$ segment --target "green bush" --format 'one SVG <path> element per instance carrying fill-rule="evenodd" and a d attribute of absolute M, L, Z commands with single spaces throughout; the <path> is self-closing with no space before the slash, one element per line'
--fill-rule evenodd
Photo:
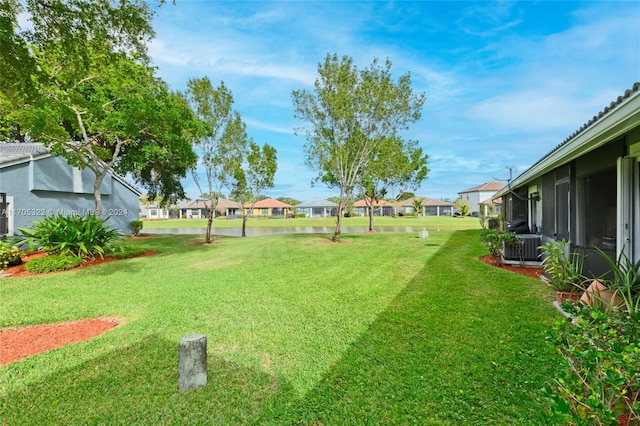
<path fill-rule="evenodd" d="M 114 249 L 105 251 L 105 255 L 116 258 L 120 259 L 124 259 L 139 256 L 145 252 L 144 248 L 136 246 L 130 246 L 125 244 Z"/>
<path fill-rule="evenodd" d="M 582 305 L 564 304 L 565 309 L 576 319 L 566 318 L 557 321 L 553 329 L 549 333 L 547 339 L 565 360 L 564 374 L 543 389 L 549 403 L 547 415 L 553 424 L 598 425 L 618 425 L 617 419 L 624 415 L 629 416 L 630 424 L 640 424 L 640 404 L 638 392 L 640 391 L 640 312 L 630 313 L 620 309 L 607 313 L 597 310 L 590 310 Z"/>
<path fill-rule="evenodd" d="M 0 270 L 8 268 L 8 267 L 17 265 L 22 263 L 21 255 L 22 254 L 18 247 L 12 246 L 0 240 Z"/>
<path fill-rule="evenodd" d="M 130 227 L 134 236 L 137 236 L 143 228 L 143 221 L 141 220 L 135 220 L 130 222 Z"/>
<path fill-rule="evenodd" d="M 504 245 L 507 244 L 516 246 L 520 246 L 520 241 L 513 232 L 503 232 L 496 229 L 487 228 L 489 229 L 482 229 L 480 238 L 483 245 L 488 248 L 490 253 L 496 260 L 497 264 L 502 264 Z"/>
<path fill-rule="evenodd" d="M 41 222 L 35 222 L 31 228 L 19 228 L 24 238 L 23 243 L 27 243 L 31 248 L 40 247 L 48 253 L 91 258 L 104 255 L 105 248 L 113 247 L 123 243 L 122 234 L 106 225 L 108 218 L 100 219 L 92 215 L 86 216 L 70 216 L 56 215 L 44 217 Z"/>
<path fill-rule="evenodd" d="M 50 255 L 30 260 L 25 265 L 26 270 L 31 273 L 43 273 L 66 270 L 72 269 L 82 264 L 83 260 L 79 257 L 71 255 L 59 254 L 57 255 Z"/>
<path fill-rule="evenodd" d="M 567 254 L 570 250 L 571 246 L 569 242 L 564 239 L 560 241 L 550 241 L 540 246 L 542 258 L 541 265 L 550 286 L 556 291 L 573 292 L 578 292 L 583 289 L 585 282 L 589 280 L 582 274 L 584 262 L 584 255 L 580 252 L 575 252 Z"/>

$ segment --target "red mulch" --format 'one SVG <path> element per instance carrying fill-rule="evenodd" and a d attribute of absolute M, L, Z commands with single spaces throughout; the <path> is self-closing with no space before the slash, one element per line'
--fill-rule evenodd
<path fill-rule="evenodd" d="M 540 278 L 543 272 L 541 268 L 537 267 L 522 267 L 518 265 L 498 265 L 495 258 L 490 255 L 480 257 L 483 262 L 491 266 L 497 267 L 513 272 L 528 276 L 534 278 Z"/>
<path fill-rule="evenodd" d="M 73 343 L 84 341 L 101 334 L 115 327 L 121 322 L 116 319 L 98 318 L 70 322 L 15 328 L 0 329 L 0 365 L 4 365 L 39 353 Z"/>
<path fill-rule="evenodd" d="M 23 257 L 21 264 L 6 269 L 1 271 L 2 274 L 6 274 L 10 277 L 39 276 L 55 273 L 67 272 L 65 271 L 59 271 L 44 273 L 32 274 L 26 270 L 25 265 L 29 260 L 36 258 L 45 256 L 45 253 L 35 253 Z M 100 258 L 98 257 L 94 259 L 86 259 L 83 264 L 73 269 L 73 270 L 86 268 L 104 263 L 121 260 L 125 260 L 124 259 L 109 257 Z M 144 253 L 135 257 L 143 257 L 161 253 L 156 251 L 145 251 Z"/>

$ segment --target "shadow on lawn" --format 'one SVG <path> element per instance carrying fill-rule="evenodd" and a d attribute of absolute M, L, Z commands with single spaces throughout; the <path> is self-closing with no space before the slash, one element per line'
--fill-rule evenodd
<path fill-rule="evenodd" d="M 25 388 L 0 399 L 0 423 L 15 425 L 56 424 L 126 424 L 130 425 L 171 424 L 244 424 L 252 422 L 260 411 L 265 399 L 274 398 L 281 400 L 294 393 L 293 388 L 285 383 L 263 372 L 248 369 L 215 357 L 208 357 L 208 382 L 206 387 L 194 391 L 177 393 L 178 342 L 171 342 L 153 335 L 138 343 L 85 363 L 76 368 L 58 373 L 53 377 L 29 385 Z"/>
<path fill-rule="evenodd" d="M 13 424 L 388 424 L 544 424 L 540 414 L 545 410 L 538 394 L 557 362 L 543 339 L 555 312 L 531 287 L 544 285 L 534 280 L 489 267 L 477 259 L 482 253 L 477 231 L 462 231 L 454 234 L 369 328 L 327 372 L 317 385 L 302 397 L 285 379 L 209 356 L 208 386 L 191 392 L 177 393 L 178 342 L 171 342 L 153 335 L 140 342 L 28 386 L 0 400 L 0 423 Z"/>
<path fill-rule="evenodd" d="M 503 270 L 496 275 L 477 259 L 482 254 L 477 231 L 459 231 L 453 236 L 414 279 L 307 395 L 290 407 L 276 405 L 265 411 L 260 423 L 274 424 L 545 424 L 542 415 L 544 409 L 539 393 L 556 362 L 552 350 L 546 346 L 544 337 L 555 313 L 530 285 L 542 285 L 525 277 L 504 278 Z M 488 301 L 483 287 L 494 291 L 501 300 Z"/>

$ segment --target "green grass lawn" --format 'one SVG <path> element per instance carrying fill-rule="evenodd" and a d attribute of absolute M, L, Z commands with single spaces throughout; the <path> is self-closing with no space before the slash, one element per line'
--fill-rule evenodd
<path fill-rule="evenodd" d="M 249 238 L 218 237 L 213 245 L 203 246 L 201 236 L 172 236 L 132 241 L 149 249 L 163 251 L 160 255 L 113 262 L 87 269 L 38 277 L 0 279 L 0 327 L 54 322 L 101 316 L 123 318 L 126 323 L 94 339 L 53 350 L 0 368 L 0 424 L 16 425 L 59 424 L 323 424 L 542 424 L 543 403 L 539 389 L 554 376 L 560 361 L 544 343 L 546 331 L 559 314 L 551 305 L 550 292 L 541 281 L 489 267 L 477 259 L 486 252 L 475 229 L 454 232 L 433 227 L 427 240 L 410 233 L 357 234 L 345 236 L 346 243 L 334 244 L 317 235 L 277 235 Z M 208 385 L 202 389 L 177 393 L 178 342 L 182 337 L 199 332 L 208 338 Z M 446 218 L 476 227 L 476 220 Z"/>
<path fill-rule="evenodd" d="M 462 218 L 446 216 L 397 217 L 383 216 L 374 218 L 374 228 L 393 226 L 409 226 L 419 228 L 424 227 L 429 230 L 451 231 L 465 229 L 480 229 L 480 223 L 479 218 L 471 217 Z M 335 227 L 336 218 L 306 218 L 284 219 L 248 218 L 247 227 L 299 227 L 310 226 Z M 206 228 L 207 219 L 167 219 L 165 220 L 144 220 L 142 234 L 146 229 L 159 228 Z M 212 226 L 216 228 L 240 228 L 242 223 L 241 219 L 214 219 Z M 369 221 L 368 217 L 349 217 L 343 219 L 343 227 L 368 227 Z"/>

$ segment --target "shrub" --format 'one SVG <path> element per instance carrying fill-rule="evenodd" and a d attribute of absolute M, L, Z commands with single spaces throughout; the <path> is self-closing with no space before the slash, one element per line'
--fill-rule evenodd
<path fill-rule="evenodd" d="M 66 270 L 74 268 L 82 264 L 83 260 L 79 257 L 71 255 L 57 254 L 59 255 L 50 255 L 30 260 L 26 263 L 25 268 L 28 272 L 35 273 L 43 273 Z"/>
<path fill-rule="evenodd" d="M 144 248 L 136 246 L 130 246 L 125 244 L 114 249 L 105 251 L 105 254 L 111 257 L 120 259 L 124 259 L 138 256 L 144 253 Z"/>
<path fill-rule="evenodd" d="M 564 374 L 543 389 L 549 403 L 547 414 L 551 422 L 558 424 L 593 425 L 618 425 L 618 417 L 628 416 L 629 424 L 640 424 L 640 404 L 638 392 L 640 391 L 640 312 L 630 313 L 620 309 L 607 313 L 597 310 L 591 310 L 581 305 L 564 304 L 565 309 L 576 318 L 565 318 L 558 320 L 548 335 L 547 339 L 565 360 Z"/>
<path fill-rule="evenodd" d="M 71 216 L 56 215 L 52 216 L 46 216 L 39 222 L 35 222 L 31 228 L 19 228 L 24 240 L 20 243 L 26 243 L 31 247 L 41 247 L 48 253 L 65 255 L 70 254 L 75 256 L 92 258 L 96 256 L 103 257 L 106 247 L 122 244 L 122 234 L 106 225 L 108 218 L 100 219 L 92 215 L 83 217 L 79 216 Z"/>
<path fill-rule="evenodd" d="M 0 241 L 0 270 L 8 268 L 8 267 L 17 265 L 22 263 L 21 255 L 22 254 L 18 247 L 12 246 L 4 242 Z"/>
<path fill-rule="evenodd" d="M 560 241 L 551 241 L 540 246 L 542 258 L 541 265 L 550 286 L 556 291 L 575 292 L 581 290 L 587 278 L 583 275 L 584 255 L 579 252 L 567 253 L 570 249 L 570 243 L 564 239 Z"/>
<path fill-rule="evenodd" d="M 143 228 L 143 221 L 141 220 L 135 220 L 130 222 L 130 227 L 134 236 L 137 236 Z"/>
<path fill-rule="evenodd" d="M 520 242 L 517 238 L 515 233 L 511 232 L 502 232 L 496 229 L 489 229 L 482 229 L 480 238 L 483 245 L 488 248 L 490 253 L 496 260 L 496 264 L 502 264 L 504 245 L 506 244 L 519 246 Z"/>

